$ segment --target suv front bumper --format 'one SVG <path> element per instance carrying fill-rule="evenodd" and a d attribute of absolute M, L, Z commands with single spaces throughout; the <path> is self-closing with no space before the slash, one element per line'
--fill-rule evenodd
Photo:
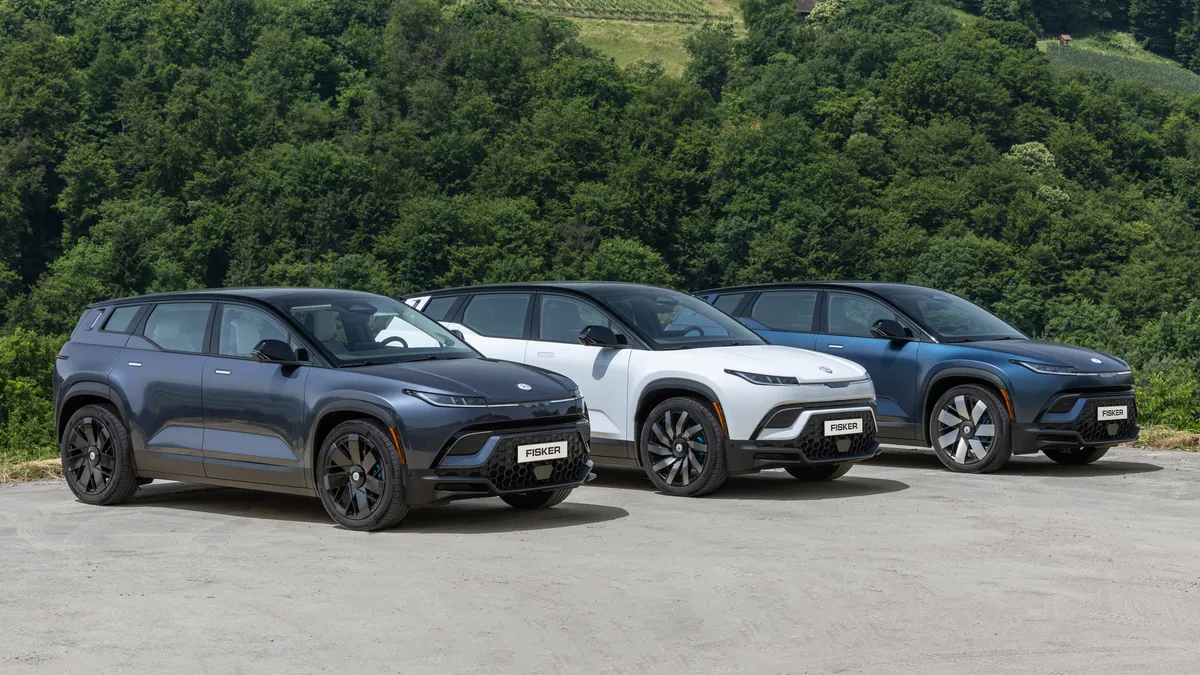
<path fill-rule="evenodd" d="M 872 458 L 879 453 L 880 445 L 876 437 L 877 430 L 874 405 L 868 402 L 855 402 L 843 405 L 818 404 L 810 407 L 786 406 L 771 411 L 760 424 L 751 441 L 731 441 L 727 451 L 727 465 L 730 474 L 754 473 L 761 470 L 794 466 L 857 462 Z M 861 423 L 862 431 L 856 434 L 825 436 L 825 421 L 856 419 Z M 780 417 L 793 420 L 789 426 L 772 428 L 767 426 Z"/>
<path fill-rule="evenodd" d="M 583 421 L 575 425 L 519 429 L 468 434 L 449 445 L 431 469 L 409 471 L 408 501 L 411 506 L 439 501 L 551 490 L 581 485 L 595 477 L 591 472 L 594 463 L 590 459 L 588 423 Z M 568 442 L 568 457 L 560 459 L 522 463 L 517 462 L 517 445 L 560 441 Z"/>
<path fill-rule="evenodd" d="M 1130 393 L 1116 394 L 1079 395 L 1068 394 L 1057 397 L 1038 417 L 1034 423 L 1013 425 L 1013 454 L 1033 454 L 1046 449 L 1090 447 L 1108 447 L 1136 441 L 1141 430 L 1137 423 L 1137 406 L 1135 397 Z M 1127 406 L 1127 419 L 1106 422 L 1098 419 L 1098 407 Z M 1076 399 L 1069 410 L 1061 413 L 1051 412 L 1058 399 L 1068 395 Z"/>

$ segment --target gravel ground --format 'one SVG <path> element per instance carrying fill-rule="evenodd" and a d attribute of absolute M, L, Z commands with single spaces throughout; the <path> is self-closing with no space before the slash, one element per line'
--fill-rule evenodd
<path fill-rule="evenodd" d="M 636 470 L 609 470 L 554 510 L 522 514 L 493 499 L 414 511 L 399 529 L 371 535 L 334 528 L 317 500 L 171 483 L 147 485 L 128 506 L 101 508 L 78 504 L 61 483 L 0 487 L 0 673 L 199 672 L 589 673 L 1191 673 L 1200 669 L 1200 454 L 1117 450 L 1093 467 L 1065 468 L 1040 457 L 1017 459 L 997 475 L 967 476 L 944 472 L 932 454 L 890 454 L 857 468 L 833 484 L 803 484 L 778 471 L 733 479 L 714 497 L 690 501 L 658 495 Z"/>

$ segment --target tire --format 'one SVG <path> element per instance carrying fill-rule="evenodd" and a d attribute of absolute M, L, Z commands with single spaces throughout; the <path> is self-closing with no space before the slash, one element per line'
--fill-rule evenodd
<path fill-rule="evenodd" d="M 678 397 L 666 400 L 654 408 L 643 423 L 638 444 L 641 464 L 657 490 L 673 496 L 698 497 L 711 493 L 721 487 L 728 477 L 725 448 L 727 440 L 717 417 L 707 404 L 692 398 Z M 694 464 L 700 464 L 699 472 L 693 476 Z"/>
<path fill-rule="evenodd" d="M 995 471 L 1008 462 L 1012 455 L 1011 421 L 1004 403 L 996 390 L 987 386 L 969 384 L 954 387 L 941 396 L 934 407 L 929 420 L 930 441 L 938 457 L 949 470 L 964 473 L 985 473 Z"/>
<path fill-rule="evenodd" d="M 1111 448 L 1106 447 L 1100 448 L 1081 448 L 1070 449 L 1047 449 L 1043 451 L 1045 455 L 1055 462 L 1065 465 L 1078 466 L 1090 464 L 1104 457 Z"/>
<path fill-rule="evenodd" d="M 396 526 L 408 513 L 406 477 L 407 473 L 389 432 L 381 423 L 371 419 L 356 419 L 339 424 L 326 437 L 317 455 L 317 489 L 326 511 L 335 522 L 344 528 L 361 531 L 376 531 Z"/>
<path fill-rule="evenodd" d="M 558 505 L 570 495 L 575 488 L 571 487 L 552 490 L 533 492 L 526 492 L 502 495 L 500 497 L 505 503 L 515 508 L 525 510 L 546 509 Z"/>
<path fill-rule="evenodd" d="M 138 488 L 128 431 L 114 408 L 106 405 L 87 405 L 75 412 L 68 421 L 60 446 L 63 472 L 68 486 L 81 502 L 97 505 L 111 505 L 123 502 L 130 498 Z"/>
<path fill-rule="evenodd" d="M 813 482 L 832 481 L 845 475 L 852 467 L 854 463 L 846 462 L 822 465 L 786 467 L 787 472 L 799 480 Z"/>

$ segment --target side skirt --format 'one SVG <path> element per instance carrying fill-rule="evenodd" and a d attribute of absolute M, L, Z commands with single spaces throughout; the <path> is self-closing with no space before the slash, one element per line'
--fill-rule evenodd
<path fill-rule="evenodd" d="M 309 488 L 246 482 L 189 475 L 184 475 L 150 471 L 138 471 L 138 476 L 142 477 L 176 481 L 186 483 L 219 486 L 297 495 L 301 496 L 316 497 L 319 495 L 315 491 Z"/>

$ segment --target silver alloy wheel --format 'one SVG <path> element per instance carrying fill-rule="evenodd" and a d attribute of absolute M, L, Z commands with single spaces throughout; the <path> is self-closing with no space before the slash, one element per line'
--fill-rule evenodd
<path fill-rule="evenodd" d="M 652 437 L 648 443 L 648 450 L 653 462 L 651 468 L 667 486 L 687 486 L 703 472 L 708 453 L 707 440 L 702 426 L 698 420 L 692 420 L 687 411 L 668 409 L 660 419 L 653 422 L 651 426 Z"/>
<path fill-rule="evenodd" d="M 958 464 L 965 464 L 983 461 L 989 454 L 995 441 L 996 435 L 994 420 L 985 401 L 966 395 L 957 395 L 938 413 L 938 425 L 937 442 L 940 448 Z"/>

